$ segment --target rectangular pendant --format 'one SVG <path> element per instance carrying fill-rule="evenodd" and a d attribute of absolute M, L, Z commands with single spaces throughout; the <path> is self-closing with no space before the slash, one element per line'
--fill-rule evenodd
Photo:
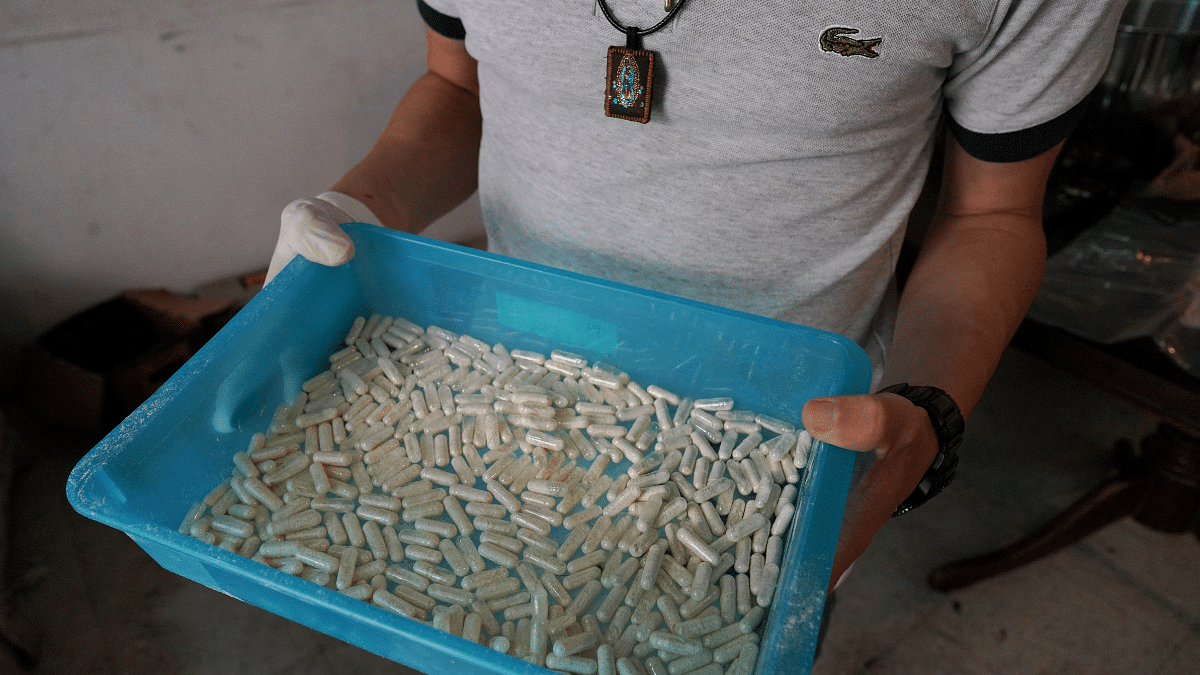
<path fill-rule="evenodd" d="M 607 75 L 605 93 L 605 116 L 639 122 L 645 124 L 650 120 L 651 97 L 655 56 L 653 52 L 620 46 L 611 46 L 608 51 L 607 62 Z"/>

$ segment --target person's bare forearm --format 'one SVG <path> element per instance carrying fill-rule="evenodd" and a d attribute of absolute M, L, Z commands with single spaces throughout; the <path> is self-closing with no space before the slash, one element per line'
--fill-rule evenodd
<path fill-rule="evenodd" d="M 886 384 L 905 382 L 936 386 L 948 392 L 966 415 L 978 401 L 1003 352 L 1035 296 L 1044 265 L 1045 246 L 1043 237 L 1023 236 L 1017 231 L 1030 231 L 1030 227 L 1013 226 L 1003 220 L 1024 217 L 1016 214 L 978 218 L 972 225 L 928 242 L 906 285 L 899 308 L 892 349 L 884 376 Z"/>
<path fill-rule="evenodd" d="M 414 83 L 395 110 L 384 132 L 365 158 L 332 186 L 333 190 L 352 196 L 365 204 L 387 227 L 412 233 L 418 232 L 465 200 L 476 190 L 481 121 L 477 94 L 453 83 L 437 73 L 428 72 Z"/>
<path fill-rule="evenodd" d="M 975 176 L 946 186 L 940 218 L 925 244 L 902 294 L 891 352 L 884 376 L 884 384 L 904 382 L 937 386 L 947 391 L 966 415 L 975 406 L 1011 338 L 1035 298 L 1045 263 L 1045 241 L 1041 223 L 1041 186 L 1055 153 L 1037 159 L 1030 178 L 1008 184 Z M 1007 209 L 975 209 L 972 203 L 988 203 L 986 191 L 1023 190 L 1030 191 L 1022 202 Z M 946 171 L 958 171 L 952 151 Z"/>

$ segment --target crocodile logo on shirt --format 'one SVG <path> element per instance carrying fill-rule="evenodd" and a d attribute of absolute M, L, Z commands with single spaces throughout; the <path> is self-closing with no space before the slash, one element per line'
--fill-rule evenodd
<path fill-rule="evenodd" d="M 858 29 L 843 27 L 832 27 L 827 29 L 821 34 L 819 42 L 822 50 L 836 53 L 845 56 L 863 56 L 869 58 L 876 58 L 879 54 L 873 49 L 882 43 L 882 37 L 860 40 L 845 36 L 859 33 Z"/>

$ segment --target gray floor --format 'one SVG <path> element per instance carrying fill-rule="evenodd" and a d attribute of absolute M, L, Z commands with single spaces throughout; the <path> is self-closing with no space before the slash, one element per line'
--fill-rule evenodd
<path fill-rule="evenodd" d="M 886 527 L 843 585 L 822 658 L 813 671 L 819 675 L 896 673 L 1006 675 L 1013 673 L 1191 675 L 1200 663 L 1200 545 L 1194 537 L 1162 535 L 1128 520 L 1110 526 L 1059 554 L 1008 574 L 950 594 L 932 591 L 923 579 L 939 563 L 991 550 L 1046 520 L 1112 471 L 1109 448 L 1118 438 L 1140 439 L 1154 422 L 1021 352 L 1010 351 L 969 425 L 959 480 L 937 500 Z M 14 484 L 9 568 L 10 589 L 26 658 L 6 661 L 29 673 L 245 673 L 405 673 L 409 670 L 161 570 L 123 534 L 76 515 L 62 494 L 68 471 L 93 440 L 18 417 L 13 422 L 23 458 Z"/>

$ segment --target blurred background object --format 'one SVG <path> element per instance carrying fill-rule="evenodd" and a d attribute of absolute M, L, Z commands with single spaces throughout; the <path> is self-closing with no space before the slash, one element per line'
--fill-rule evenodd
<path fill-rule="evenodd" d="M 1200 0 L 1133 0 L 1126 5 L 1109 66 L 1093 94 L 1086 115 L 1064 147 L 1049 182 L 1044 211 L 1050 258 L 1041 291 L 1029 316 L 1093 341 L 1108 344 L 1140 339 L 1153 341 L 1178 367 L 1194 376 L 1200 376 L 1200 229 Z"/>
<path fill-rule="evenodd" d="M 1103 79 L 1103 85 L 1114 93 L 1124 94 L 1138 103 L 1152 107 L 1175 102 L 1200 93 L 1200 4 L 1197 0 L 1131 0 L 1125 9 L 1110 65 Z"/>
<path fill-rule="evenodd" d="M 1173 170 L 1191 156 L 1193 160 L 1184 173 L 1200 171 L 1194 165 L 1194 149 L 1200 137 L 1200 0 L 1131 0 L 1125 9 L 1108 68 L 1093 94 L 1089 110 L 1063 149 L 1047 193 L 1045 213 L 1053 252 L 1095 221 L 1131 190 L 1154 184 L 1160 192 L 1172 182 L 1162 175 L 1170 166 Z M 1200 192 L 1187 197 L 1196 200 Z"/>

